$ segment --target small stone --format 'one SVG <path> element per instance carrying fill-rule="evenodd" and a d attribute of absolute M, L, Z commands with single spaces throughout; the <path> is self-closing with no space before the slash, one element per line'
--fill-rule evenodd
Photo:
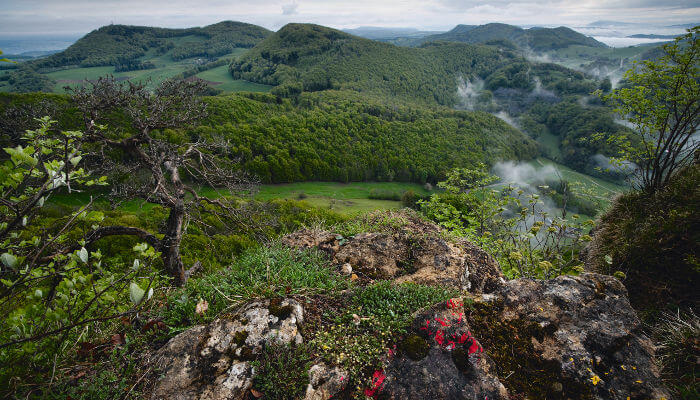
<path fill-rule="evenodd" d="M 341 270 L 342 274 L 347 275 L 351 275 L 353 270 L 351 265 L 348 263 L 346 263 L 342 265 Z"/>

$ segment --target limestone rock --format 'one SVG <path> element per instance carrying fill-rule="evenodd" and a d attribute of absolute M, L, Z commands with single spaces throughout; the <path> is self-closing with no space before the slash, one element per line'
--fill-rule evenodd
<path fill-rule="evenodd" d="M 399 344 L 395 356 L 391 358 L 385 372 L 386 376 L 383 387 L 379 388 L 380 398 L 393 399 L 480 399 L 505 400 L 509 398 L 506 389 L 495 374 L 495 366 L 489 356 L 485 354 L 477 338 L 473 336 L 465 320 L 463 306 L 460 299 L 454 299 L 444 303 L 440 303 L 417 315 L 407 337 Z"/>
<path fill-rule="evenodd" d="M 216 320 L 206 326 L 194 327 L 174 337 L 155 354 L 155 364 L 162 375 L 157 383 L 152 395 L 151 399 L 178 399 L 225 400 L 243 399 L 252 384 L 253 372 L 250 362 L 262 349 L 265 343 L 273 340 L 283 343 L 301 343 L 303 339 L 298 329 L 303 322 L 303 309 L 294 299 L 255 301 L 244 305 L 234 312 L 230 318 Z"/>
<path fill-rule="evenodd" d="M 548 281 L 524 279 L 510 281 L 492 294 L 476 296 L 476 303 L 467 308 L 467 319 L 474 335 L 479 337 L 486 353 L 493 358 L 499 370 L 498 376 L 502 378 L 510 393 L 531 398 L 602 399 L 670 399 L 668 392 L 662 387 L 657 369 L 652 361 L 653 349 L 651 342 L 641 333 L 641 324 L 627 298 L 624 286 L 614 277 L 594 274 L 585 274 L 580 276 L 561 276 Z M 507 380 L 503 379 L 507 374 L 511 375 Z"/>
<path fill-rule="evenodd" d="M 334 264 L 343 266 L 349 264 L 352 268 L 351 272 L 370 279 L 391 279 L 397 283 L 408 282 L 449 287 L 460 290 L 467 290 L 477 293 L 493 291 L 505 281 L 496 261 L 481 249 L 466 241 L 452 241 L 442 237 L 440 227 L 408 211 L 390 214 L 392 218 L 400 220 L 402 224 L 377 232 L 365 232 L 346 238 L 328 231 L 302 230 L 286 236 L 282 241 L 285 245 L 301 248 L 316 247 L 328 253 L 331 257 Z"/>
<path fill-rule="evenodd" d="M 336 367 L 330 367 L 322 362 L 312 366 L 309 370 L 309 383 L 305 395 L 304 400 L 326 400 L 330 399 L 345 389 L 348 381 L 348 373 Z"/>

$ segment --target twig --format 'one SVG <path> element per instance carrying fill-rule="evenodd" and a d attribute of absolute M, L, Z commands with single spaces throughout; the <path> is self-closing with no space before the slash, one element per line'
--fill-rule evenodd
<path fill-rule="evenodd" d="M 149 367 L 146 371 L 131 387 L 125 394 L 121 399 L 123 400 L 127 398 L 129 395 L 134 389 L 143 379 L 147 374 L 151 371 L 152 367 Z"/>

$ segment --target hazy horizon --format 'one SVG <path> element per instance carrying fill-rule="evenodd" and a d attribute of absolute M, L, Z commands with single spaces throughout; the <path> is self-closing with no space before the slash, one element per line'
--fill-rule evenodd
<path fill-rule="evenodd" d="M 479 24 L 498 22 L 524 26 L 565 26 L 582 28 L 593 22 L 604 20 L 615 21 L 621 29 L 627 24 L 641 24 L 638 29 L 667 26 L 700 22 L 700 1 L 694 0 L 655 1 L 651 0 L 623 0 L 611 4 L 604 0 L 582 0 L 574 3 L 564 0 L 537 1 L 533 0 L 399 0 L 382 2 L 363 0 L 348 1 L 326 0 L 260 0 L 253 2 L 212 0 L 207 2 L 194 2 L 182 0 L 120 0 L 103 0 L 99 2 L 84 0 L 67 0 L 63 1 L 37 0 L 12 1 L 1 0 L 0 37 L 12 37 L 50 34 L 79 36 L 102 26 L 110 24 L 142 25 L 172 28 L 182 28 L 207 25 L 225 20 L 233 20 L 251 23 L 275 30 L 290 22 L 314 23 L 340 29 L 356 28 L 362 26 L 393 27 L 408 27 L 417 29 L 446 31 L 458 24 Z"/>

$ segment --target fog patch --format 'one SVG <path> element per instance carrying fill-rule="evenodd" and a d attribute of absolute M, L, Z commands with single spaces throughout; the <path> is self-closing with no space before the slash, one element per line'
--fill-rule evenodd
<path fill-rule="evenodd" d="M 523 192 L 513 192 L 511 195 L 517 198 L 524 204 L 528 204 L 528 196 L 537 194 L 539 202 L 535 206 L 535 214 L 529 216 L 518 224 L 517 229 L 525 232 L 537 220 L 541 220 L 541 213 L 546 213 L 550 216 L 560 215 L 562 211 L 550 197 L 543 194 L 539 187 L 546 184 L 547 181 L 557 180 L 562 179 L 557 169 L 552 165 L 544 165 L 540 167 L 536 167 L 528 163 L 509 161 L 495 163 L 492 169 L 492 173 L 500 177 L 502 183 L 510 185 Z M 513 209 L 504 211 L 507 217 L 513 217 L 520 210 Z M 551 224 L 552 219 L 547 217 L 545 221 L 547 225 Z"/>
<path fill-rule="evenodd" d="M 516 129 L 520 130 L 520 128 L 516 121 L 505 111 L 499 111 L 498 113 L 492 114 L 497 117 Z"/>
<path fill-rule="evenodd" d="M 551 91 L 544 89 L 541 81 L 539 77 L 535 76 L 533 79 L 535 83 L 535 87 L 532 92 L 531 95 L 535 97 L 539 97 L 552 99 L 556 99 L 558 98 L 556 94 Z"/>
<path fill-rule="evenodd" d="M 529 47 L 523 48 L 523 55 L 527 60 L 531 62 L 542 63 L 553 63 L 552 57 L 547 53 L 538 53 L 533 50 Z"/>
<path fill-rule="evenodd" d="M 614 123 L 625 126 L 626 127 L 634 130 L 636 128 L 634 124 L 628 120 L 623 119 L 618 117 L 617 117 L 614 119 Z"/>
<path fill-rule="evenodd" d="M 516 185 L 520 187 L 524 187 L 543 183 L 549 179 L 558 179 L 559 175 L 555 167 L 551 165 L 547 165 L 540 167 L 536 167 L 528 163 L 517 163 L 513 161 L 497 162 L 493 167 L 493 173 L 501 178 L 504 183 Z"/>
<path fill-rule="evenodd" d="M 466 80 L 466 82 L 462 76 L 457 77 L 457 94 L 461 101 L 461 105 L 463 109 L 474 110 L 478 102 L 478 97 L 480 93 L 484 88 L 484 81 L 478 78 L 471 80 Z"/>
<path fill-rule="evenodd" d="M 608 171 L 616 174 L 625 175 L 630 175 L 634 173 L 638 168 L 636 164 L 630 161 L 622 160 L 614 160 L 602 154 L 596 154 L 590 158 L 596 168 L 597 167 L 604 171 Z"/>

